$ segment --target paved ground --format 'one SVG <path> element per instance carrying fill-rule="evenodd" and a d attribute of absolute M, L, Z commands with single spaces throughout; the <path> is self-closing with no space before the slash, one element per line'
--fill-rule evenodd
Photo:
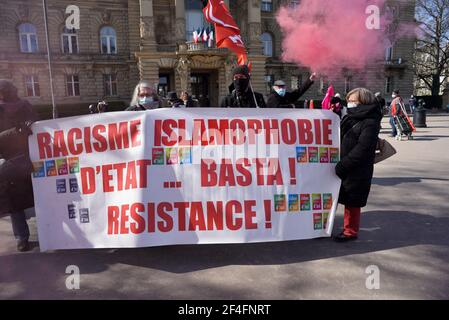
<path fill-rule="evenodd" d="M 356 243 L 338 244 L 328 239 L 257 244 L 181 246 L 120 250 L 86 250 L 40 253 L 36 243 L 31 253 L 19 254 L 15 250 L 9 218 L 0 219 L 0 299 L 100 299 L 104 298 L 139 299 L 449 299 L 449 116 L 429 116 L 428 121 L 429 127 L 419 130 L 414 141 L 397 142 L 389 138 L 398 150 L 398 155 L 376 166 L 375 177 L 368 207 L 363 211 L 361 237 Z M 66 276 L 65 272 L 67 265 L 77 265 L 82 273 L 80 290 L 68 291 L 65 285 Z M 371 265 L 377 265 L 380 271 L 380 290 L 368 290 L 365 285 L 367 275 L 364 270 Z M 34 241 L 36 238 L 35 218 L 30 219 Z M 342 225 L 342 211 L 340 207 L 336 228 Z M 383 130 L 381 135 L 386 136 L 388 130 Z M 385 118 L 384 128 L 389 127 Z"/>

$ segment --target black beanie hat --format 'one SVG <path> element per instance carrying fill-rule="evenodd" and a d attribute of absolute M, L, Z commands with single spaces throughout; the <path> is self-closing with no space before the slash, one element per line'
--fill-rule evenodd
<path fill-rule="evenodd" d="M 250 73 L 249 69 L 247 65 L 238 65 L 240 66 L 236 66 L 233 71 L 233 76 L 235 76 L 237 74 L 243 74 L 250 78 Z"/>

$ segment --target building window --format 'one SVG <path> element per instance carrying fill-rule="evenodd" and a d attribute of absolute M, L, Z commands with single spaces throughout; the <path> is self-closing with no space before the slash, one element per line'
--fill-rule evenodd
<path fill-rule="evenodd" d="M 295 8 L 299 5 L 300 1 L 298 0 L 291 0 L 289 4 L 289 7 L 294 9 Z"/>
<path fill-rule="evenodd" d="M 327 92 L 329 85 L 328 79 L 327 77 L 324 77 L 320 78 L 320 93 L 325 94 Z"/>
<path fill-rule="evenodd" d="M 390 93 L 392 92 L 393 82 L 393 78 L 389 76 L 389 77 L 386 78 L 385 87 L 385 93 Z"/>
<path fill-rule="evenodd" d="M 200 35 L 202 39 L 203 32 L 209 28 L 209 33 L 212 29 L 211 25 L 205 20 L 205 18 L 202 9 L 202 5 L 201 1 L 193 0 L 185 0 L 185 4 L 186 38 L 187 41 L 192 41 L 193 37 L 193 32 L 197 31 Z M 200 40 L 201 43 L 204 40 Z"/>
<path fill-rule="evenodd" d="M 70 96 L 80 96 L 80 92 L 79 77 L 78 75 L 67 75 L 66 77 L 67 91 L 67 95 Z"/>
<path fill-rule="evenodd" d="M 272 0 L 262 0 L 261 7 L 261 11 L 264 12 L 271 12 L 273 11 L 273 7 Z"/>
<path fill-rule="evenodd" d="M 103 76 L 104 88 L 104 92 L 105 96 L 116 96 L 117 94 L 117 79 L 116 74 L 104 74 Z"/>
<path fill-rule="evenodd" d="M 160 96 L 165 97 L 166 97 L 168 92 L 170 92 L 170 76 L 166 74 L 160 74 L 159 76 L 158 93 Z"/>
<path fill-rule="evenodd" d="M 33 25 L 29 23 L 24 23 L 18 26 L 19 33 L 19 39 L 21 52 L 28 53 L 36 53 L 38 50 L 37 36 L 36 27 Z"/>
<path fill-rule="evenodd" d="M 350 92 L 352 83 L 352 77 L 345 77 L 345 92 L 346 94 Z"/>
<path fill-rule="evenodd" d="M 31 97 L 39 97 L 40 95 L 40 91 L 38 77 L 34 75 L 27 75 L 26 77 L 25 75 L 25 80 L 26 96 Z"/>
<path fill-rule="evenodd" d="M 267 88 L 267 92 L 272 92 L 272 88 L 274 84 L 274 75 L 266 75 L 265 78 L 265 80 Z"/>
<path fill-rule="evenodd" d="M 116 32 L 114 28 L 107 26 L 103 27 L 102 27 L 100 31 L 101 51 L 102 54 L 117 54 L 116 37 Z"/>
<path fill-rule="evenodd" d="M 71 30 L 64 27 L 62 35 L 62 49 L 63 53 L 69 54 L 78 53 L 78 37 L 76 33 L 76 30 L 74 29 Z"/>
<path fill-rule="evenodd" d="M 393 47 L 391 46 L 387 48 L 386 47 L 385 54 L 385 59 L 387 62 L 391 62 L 393 59 Z"/>
<path fill-rule="evenodd" d="M 291 76 L 291 85 L 290 85 L 292 90 L 297 90 L 298 88 L 298 77 L 296 76 Z"/>
<path fill-rule="evenodd" d="M 261 36 L 261 40 L 263 44 L 263 52 L 265 56 L 272 57 L 273 55 L 273 37 L 268 33 L 263 33 Z"/>

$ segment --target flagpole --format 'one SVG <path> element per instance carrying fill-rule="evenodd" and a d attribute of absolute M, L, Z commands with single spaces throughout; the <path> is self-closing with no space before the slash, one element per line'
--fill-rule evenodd
<path fill-rule="evenodd" d="M 52 68 L 52 64 L 50 48 L 49 34 L 48 25 L 47 4 L 46 0 L 42 0 L 43 9 L 44 13 L 44 21 L 46 37 L 48 63 L 50 83 L 50 88 L 52 104 L 52 111 L 53 119 L 56 119 L 58 116 L 57 111 L 57 107 L 55 102 L 54 89 L 53 83 Z"/>
<path fill-rule="evenodd" d="M 256 108 L 260 108 L 257 101 L 255 94 L 253 89 L 251 79 L 249 82 L 251 91 L 252 91 L 253 96 L 256 106 Z"/>

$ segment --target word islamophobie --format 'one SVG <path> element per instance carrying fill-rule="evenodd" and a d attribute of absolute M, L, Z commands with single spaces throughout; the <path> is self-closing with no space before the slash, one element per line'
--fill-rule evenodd
<path fill-rule="evenodd" d="M 292 119 L 237 119 L 194 119 L 192 124 L 189 138 L 186 120 L 182 119 L 174 120 L 175 119 L 159 120 L 155 120 L 154 142 L 154 146 L 163 146 L 172 147 L 177 145 L 181 146 L 236 145 L 248 144 L 253 145 L 258 143 L 271 144 L 284 144 L 288 145 L 303 144 L 332 145 L 332 120 L 328 119 L 314 119 L 313 121 L 306 119 L 297 119 L 296 121 Z"/>
<path fill-rule="evenodd" d="M 194 119 L 188 123 L 186 119 L 174 119 L 156 120 L 149 126 L 153 126 L 154 140 L 150 142 L 151 146 L 158 147 L 190 146 L 253 145 L 260 143 L 266 144 L 307 145 L 332 145 L 332 119 L 281 119 L 250 119 L 230 118 L 228 119 Z M 41 132 L 36 135 L 39 156 L 40 160 L 73 156 L 78 156 L 82 154 L 100 153 L 118 150 L 142 147 L 142 126 L 141 119 L 105 124 L 96 124 L 89 126 Z"/>

